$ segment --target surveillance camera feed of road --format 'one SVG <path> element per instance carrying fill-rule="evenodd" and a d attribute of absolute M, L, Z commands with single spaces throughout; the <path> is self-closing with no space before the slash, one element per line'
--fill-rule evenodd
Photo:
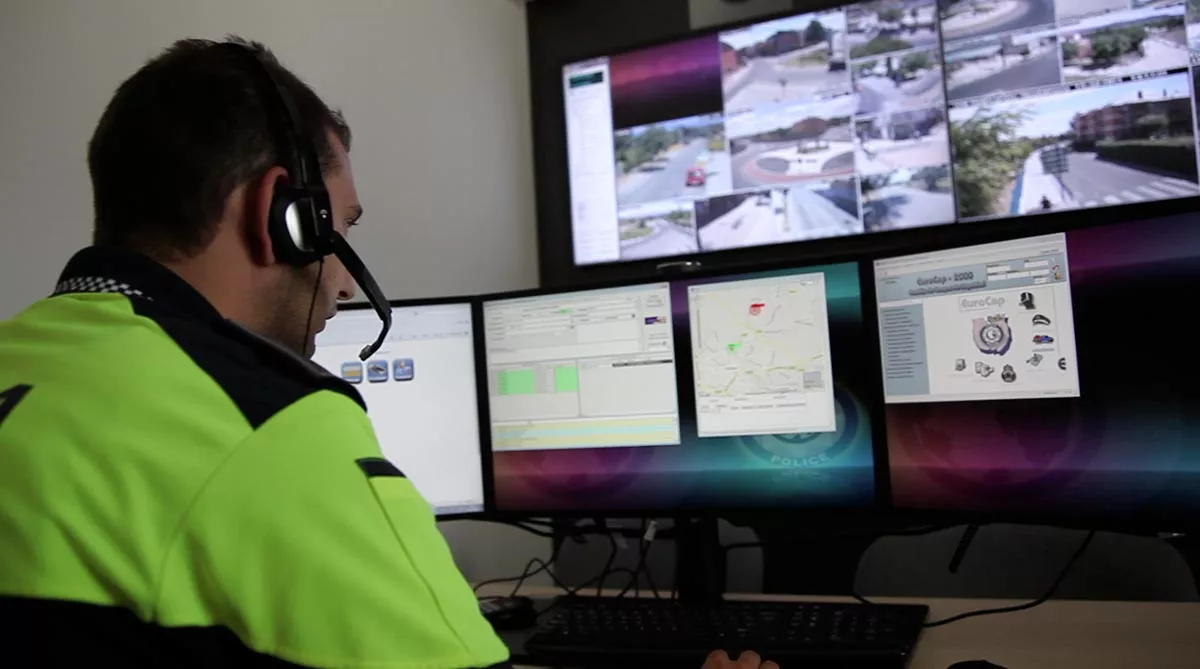
<path fill-rule="evenodd" d="M 1200 195 L 1197 165 L 1195 89 L 1200 81 L 1200 0 L 880 0 L 783 18 L 565 66 L 564 84 L 574 256 L 577 265 L 648 259 L 875 232 Z"/>

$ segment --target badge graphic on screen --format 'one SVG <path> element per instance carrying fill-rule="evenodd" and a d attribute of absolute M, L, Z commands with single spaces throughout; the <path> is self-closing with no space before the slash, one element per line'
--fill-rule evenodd
<path fill-rule="evenodd" d="M 999 314 L 983 318 L 974 318 L 972 324 L 975 344 L 979 351 L 985 354 L 1002 356 L 1007 353 L 1012 341 L 1012 335 L 1007 316 Z"/>

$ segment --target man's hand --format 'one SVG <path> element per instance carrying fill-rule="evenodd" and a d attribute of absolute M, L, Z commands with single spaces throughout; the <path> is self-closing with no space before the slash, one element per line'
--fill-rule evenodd
<path fill-rule="evenodd" d="M 726 651 L 718 650 L 710 654 L 706 660 L 703 669 L 780 669 L 779 665 L 771 661 L 763 662 L 760 656 L 752 651 L 743 651 L 736 661 L 730 659 Z"/>

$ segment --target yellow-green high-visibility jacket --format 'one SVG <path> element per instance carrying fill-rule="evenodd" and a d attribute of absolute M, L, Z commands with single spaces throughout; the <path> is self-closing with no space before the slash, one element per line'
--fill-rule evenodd
<path fill-rule="evenodd" d="M 383 458 L 357 391 L 325 371 L 226 320 L 191 286 L 165 267 L 134 253 L 92 247 L 77 254 L 65 269 L 55 293 L 0 325 L 0 656 L 6 666 L 138 667 L 269 666 L 458 669 L 506 664 L 509 653 L 487 623 L 436 526 L 431 511 L 402 473 Z"/>

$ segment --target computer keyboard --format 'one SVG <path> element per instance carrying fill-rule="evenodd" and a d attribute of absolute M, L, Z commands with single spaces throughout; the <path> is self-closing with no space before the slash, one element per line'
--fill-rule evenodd
<path fill-rule="evenodd" d="M 548 666 L 682 666 L 699 669 L 710 652 L 721 648 L 732 653 L 750 649 L 788 669 L 827 666 L 850 667 L 903 667 L 910 657 L 929 609 L 919 605 L 869 605 L 824 603 L 726 602 L 711 606 L 692 606 L 670 601 L 627 598 L 561 597 L 547 619 L 525 643 L 528 656 Z"/>

